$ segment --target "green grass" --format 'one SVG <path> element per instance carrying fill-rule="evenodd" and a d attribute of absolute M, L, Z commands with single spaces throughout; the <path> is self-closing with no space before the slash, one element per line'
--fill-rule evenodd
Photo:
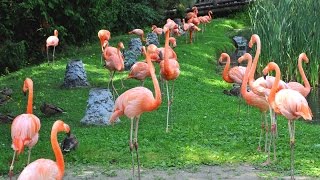
<path fill-rule="evenodd" d="M 256 109 L 250 108 L 248 114 L 243 102 L 241 108 L 242 112 L 238 113 L 238 98 L 224 95 L 222 91 L 232 86 L 223 81 L 220 74 L 216 70 L 216 62 L 221 52 L 231 51 L 233 47 L 231 39 L 228 35 L 236 34 L 234 29 L 241 29 L 246 27 L 242 20 L 236 19 L 215 19 L 211 24 L 207 25 L 207 32 L 199 33 L 196 42 L 192 44 L 185 44 L 185 37 L 178 37 L 178 46 L 175 50 L 178 56 L 181 72 L 180 76 L 175 83 L 175 95 L 171 113 L 170 124 L 171 132 L 165 133 L 167 103 L 165 98 L 157 111 L 142 114 L 139 126 L 139 148 L 142 167 L 163 169 L 176 168 L 189 168 L 198 165 L 217 165 L 229 163 L 246 163 L 279 173 L 289 174 L 290 164 L 290 155 L 287 122 L 284 118 L 279 118 L 278 162 L 268 167 L 261 167 L 260 164 L 266 160 L 266 155 L 256 151 L 260 130 L 260 115 Z M 54 65 L 42 64 L 38 66 L 27 68 L 0 78 L 0 88 L 5 87 L 13 88 L 14 92 L 12 99 L 7 105 L 0 107 L 0 111 L 4 113 L 12 113 L 17 115 L 25 112 L 27 98 L 23 96 L 21 89 L 23 81 L 27 76 L 34 80 L 34 112 L 41 120 L 40 139 L 33 149 L 31 159 L 46 158 L 54 159 L 49 140 L 50 132 L 53 122 L 57 119 L 62 119 L 70 126 L 80 143 L 77 150 L 65 155 L 66 168 L 90 165 L 97 165 L 109 170 L 120 168 L 131 169 L 131 157 L 128 144 L 129 138 L 130 122 L 126 117 L 122 117 L 120 123 L 110 127 L 84 126 L 80 124 L 80 120 L 84 116 L 90 88 L 63 89 L 59 88 L 63 82 L 66 64 L 71 59 L 78 58 L 83 61 L 91 87 L 107 87 L 109 72 L 100 65 L 100 47 L 98 41 L 79 48 L 70 49 L 68 55 L 56 54 L 57 60 Z M 320 176 L 320 149 L 318 137 L 318 126 L 298 121 L 296 125 L 296 143 L 295 162 L 296 174 L 315 176 Z M 0 131 L 3 134 L 0 139 L 0 174 L 7 174 L 13 153 L 11 147 L 10 124 L 1 124 Z M 57 105 L 66 110 L 66 114 L 49 118 L 42 115 L 39 108 L 43 101 Z M 26 165 L 27 149 L 19 157 L 14 170 L 16 174 Z M 124 81 L 126 88 L 119 90 L 121 93 L 130 88 L 137 86 L 141 83 L 132 79 Z M 112 38 L 110 44 L 114 45 L 120 40 L 124 41 L 126 45 L 130 37 L 126 35 Z M 127 72 L 115 74 L 115 87 L 121 87 L 120 78 L 127 77 Z M 154 91 L 152 83 L 149 78 L 144 85 Z M 65 134 L 60 134 L 58 139 L 62 140 Z"/>

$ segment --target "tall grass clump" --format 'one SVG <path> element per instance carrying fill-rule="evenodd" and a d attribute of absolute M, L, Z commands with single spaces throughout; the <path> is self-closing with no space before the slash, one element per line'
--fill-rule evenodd
<path fill-rule="evenodd" d="M 307 77 L 312 85 L 313 86 L 319 85 L 319 77 L 320 41 L 320 21 L 316 18 L 320 17 L 320 1 L 308 0 L 300 1 L 302 0 L 257 0 L 250 8 L 249 12 L 252 25 L 252 33 L 258 34 L 261 38 L 262 48 L 259 64 L 258 71 L 270 61 L 275 61 L 282 70 L 282 77 L 285 81 L 296 80 L 301 81 L 301 77 L 297 68 L 297 60 L 300 53 L 305 52 L 309 58 L 309 64 L 304 67 Z"/>

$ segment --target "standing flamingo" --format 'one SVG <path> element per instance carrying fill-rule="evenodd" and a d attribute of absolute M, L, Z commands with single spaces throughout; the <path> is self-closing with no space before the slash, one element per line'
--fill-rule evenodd
<path fill-rule="evenodd" d="M 250 39 L 249 43 L 249 47 L 252 48 L 253 44 L 256 44 L 256 51 L 252 66 L 250 71 L 249 78 L 249 85 L 251 90 L 256 94 L 260 96 L 264 97 L 269 94 L 273 84 L 275 80 L 275 77 L 271 76 L 266 76 L 266 78 L 261 77 L 255 80 L 254 81 L 254 76 L 261 51 L 261 45 L 260 38 L 257 34 L 253 34 Z M 273 139 L 274 155 L 274 159 L 276 159 L 276 142 L 275 142 L 277 134 L 277 129 L 276 114 L 273 113 L 271 108 L 270 110 L 271 124 L 271 136 L 270 140 Z M 280 80 L 279 85 L 278 83 L 277 91 L 281 89 L 287 89 L 288 87 L 286 83 L 284 81 Z"/>
<path fill-rule="evenodd" d="M 263 131 L 265 130 L 264 126 L 266 125 L 267 126 L 266 112 L 268 111 L 269 107 L 269 105 L 265 97 L 260 97 L 262 96 L 257 95 L 251 91 L 247 91 L 247 86 L 249 73 L 252 63 L 252 58 L 250 54 L 248 53 L 246 53 L 238 59 L 239 64 L 245 60 L 249 61 L 248 62 L 246 69 L 245 74 L 242 81 L 241 88 L 241 95 L 248 105 L 256 107 L 260 110 L 261 114 L 261 129 L 259 141 L 258 146 L 258 148 L 259 152 L 261 148 L 260 144 L 262 137 Z M 266 129 L 265 134 L 265 152 L 267 149 L 267 142 L 268 136 L 267 132 L 268 132 Z"/>
<path fill-rule="evenodd" d="M 133 149 L 133 145 L 135 148 L 137 157 L 138 167 L 138 175 L 140 180 L 140 164 L 138 150 L 138 125 L 140 117 L 143 112 L 147 112 L 155 110 L 160 106 L 161 102 L 161 93 L 158 81 L 155 74 L 155 70 L 150 58 L 151 54 L 157 52 L 157 47 L 152 44 L 148 46 L 146 54 L 146 59 L 149 66 L 149 69 L 154 86 L 155 92 L 155 98 L 152 93 L 148 88 L 142 87 L 137 87 L 130 89 L 126 91 L 117 98 L 115 102 L 114 110 L 110 118 L 110 123 L 113 123 L 119 116 L 125 115 L 131 119 L 130 142 L 130 150 L 132 155 L 132 159 L 133 175 L 134 177 L 134 166 Z M 134 122 L 135 122 L 135 135 L 134 139 L 132 139 Z"/>
<path fill-rule="evenodd" d="M 109 43 L 108 43 L 111 37 L 111 35 L 110 31 L 103 29 L 102 29 L 98 31 L 98 37 L 100 41 L 101 49 L 101 64 L 102 62 L 102 55 L 106 46 L 108 46 Z"/>
<path fill-rule="evenodd" d="M 223 53 L 220 55 L 219 62 L 222 63 L 225 59 L 227 62 L 224 69 L 222 73 L 222 76 L 225 82 L 230 83 L 235 83 L 239 85 L 241 85 L 243 80 L 246 69 L 246 67 L 241 66 L 237 66 L 230 68 L 230 57 L 227 53 Z M 242 99 L 239 99 L 239 113 L 240 111 L 240 100 Z"/>
<path fill-rule="evenodd" d="M 160 62 L 160 72 L 161 76 L 165 81 L 166 79 L 166 87 L 168 104 L 167 117 L 167 121 L 166 132 L 168 132 L 169 121 L 169 117 L 170 107 L 173 101 L 174 84 L 174 80 L 177 79 L 180 73 L 180 67 L 178 62 L 177 59 L 169 59 L 169 52 L 168 54 L 169 48 L 169 41 L 170 31 L 175 28 L 176 25 L 177 24 L 172 21 L 173 22 L 168 22 L 164 27 L 163 29 L 165 34 L 165 45 L 164 56 L 164 60 Z M 169 94 L 168 81 L 172 81 L 172 85 L 171 100 Z"/>
<path fill-rule="evenodd" d="M 12 147 L 14 151 L 12 162 L 10 167 L 10 171 L 9 173 L 11 178 L 12 174 L 13 166 L 16 154 L 20 154 L 23 150 L 24 146 L 28 146 L 29 149 L 28 154 L 28 160 L 27 164 L 29 164 L 30 160 L 31 150 L 33 146 L 37 143 L 39 135 L 39 131 L 41 126 L 39 118 L 33 114 L 33 82 L 30 78 L 26 78 L 23 85 L 23 91 L 24 93 L 29 92 L 28 99 L 27 110 L 26 114 L 22 114 L 16 117 L 13 121 L 11 127 Z"/>
<path fill-rule="evenodd" d="M 141 29 L 134 29 L 131 31 L 127 33 L 131 34 L 135 34 L 139 36 L 140 36 L 141 41 L 144 42 L 146 41 L 144 37 L 144 31 Z"/>
<path fill-rule="evenodd" d="M 25 167 L 18 178 L 18 180 L 30 180 L 47 179 L 51 179 L 62 180 L 64 175 L 64 170 L 65 168 L 63 155 L 57 140 L 57 133 L 63 131 L 69 134 L 70 130 L 69 126 L 62 121 L 61 120 L 57 120 L 53 125 L 51 132 L 51 143 L 53 151 L 55 155 L 56 161 L 53 161 L 49 159 L 39 159 L 31 163 L 26 167 Z"/>
<path fill-rule="evenodd" d="M 288 119 L 288 125 L 290 138 L 291 160 L 291 179 L 294 179 L 294 155 L 295 133 L 295 120 L 301 117 L 306 120 L 312 120 L 312 113 L 307 101 L 304 96 L 303 96 L 297 91 L 290 89 L 282 89 L 277 92 L 278 86 L 280 79 L 281 73 L 279 68 L 277 64 L 271 61 L 263 70 L 264 77 L 271 71 L 275 70 L 276 74 L 275 80 L 273 84 L 269 95 L 267 99 L 270 105 L 275 112 L 276 113 L 282 115 Z"/>
<path fill-rule="evenodd" d="M 113 84 L 113 77 L 116 71 L 122 71 L 124 68 L 124 60 L 123 56 L 121 52 L 121 49 L 124 49 L 124 46 L 122 42 L 119 42 L 117 48 L 109 46 L 104 49 L 103 56 L 105 60 L 105 66 L 110 72 L 110 79 L 108 85 L 108 89 L 110 85 L 111 82 L 113 90 L 118 96 L 118 94 Z M 122 78 L 121 80 L 122 85 L 123 87 Z"/>
<path fill-rule="evenodd" d="M 54 47 L 53 52 L 53 57 L 52 55 L 53 59 L 53 63 L 54 62 L 54 58 L 55 48 L 58 44 L 59 43 L 58 34 L 58 30 L 54 30 L 54 36 L 49 36 L 46 41 L 46 46 L 47 54 L 48 64 L 49 62 L 48 50 L 49 46 L 53 46 Z"/>
<path fill-rule="evenodd" d="M 304 82 L 304 86 L 301 84 L 297 82 L 291 82 L 287 83 L 287 86 L 291 89 L 295 90 L 299 92 L 305 97 L 310 93 L 311 88 L 308 80 L 304 72 L 302 65 L 302 61 L 303 61 L 308 64 L 309 60 L 305 53 L 301 53 L 299 56 L 298 61 L 298 67 L 300 74 L 301 75 Z"/>
<path fill-rule="evenodd" d="M 128 78 L 131 78 L 136 79 L 141 81 L 141 86 L 145 85 L 144 84 L 144 82 L 147 77 L 151 77 L 151 75 L 149 69 L 149 65 L 145 62 L 136 62 L 131 68 L 129 73 Z"/>
<path fill-rule="evenodd" d="M 157 34 L 158 38 L 158 42 L 160 40 L 160 36 L 163 34 L 163 29 L 156 26 L 157 25 L 152 25 L 152 32 L 156 34 Z"/>

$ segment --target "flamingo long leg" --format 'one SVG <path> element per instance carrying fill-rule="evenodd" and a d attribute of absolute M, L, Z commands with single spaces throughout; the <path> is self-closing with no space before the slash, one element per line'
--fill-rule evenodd
<path fill-rule="evenodd" d="M 166 132 L 170 131 L 169 130 L 168 128 L 169 126 L 169 120 L 170 106 L 170 99 L 168 85 L 168 81 L 166 81 L 166 85 L 167 97 L 168 106 L 167 113 L 167 119 Z"/>
<path fill-rule="evenodd" d="M 16 152 L 15 150 L 14 152 L 12 161 L 9 172 L 10 180 L 11 180 L 13 172 L 12 173 L 14 166 L 13 165 L 15 160 Z"/>
<path fill-rule="evenodd" d="M 264 112 L 265 128 L 264 126 L 265 130 L 264 128 L 265 134 L 265 150 L 263 151 L 267 152 L 267 147 L 268 149 L 267 145 L 268 137 L 268 124 L 266 112 Z"/>
<path fill-rule="evenodd" d="M 132 157 L 132 175 L 134 178 L 134 168 L 135 170 L 134 165 L 134 161 L 133 148 L 133 144 L 132 140 L 133 134 L 133 126 L 134 118 L 132 118 L 131 121 L 130 137 L 130 139 L 129 146 Z"/>
<path fill-rule="evenodd" d="M 258 146 L 257 150 L 260 151 L 261 151 L 261 142 L 263 134 L 265 127 L 263 126 L 265 126 L 264 122 L 265 116 L 265 112 L 261 112 L 261 128 L 259 140 Z M 265 151 L 266 149 L 266 144 L 265 146 Z"/>
<path fill-rule="evenodd" d="M 33 148 L 29 148 L 28 151 L 28 159 L 27 164 L 31 163 L 30 162 L 31 150 Z"/>
<path fill-rule="evenodd" d="M 48 48 L 50 47 L 47 46 L 46 48 L 47 52 L 47 57 L 48 63 L 49 65 L 49 61 Z"/>
<path fill-rule="evenodd" d="M 291 179 L 294 179 L 294 153 L 295 137 L 295 121 L 293 121 L 289 120 L 288 123 L 289 128 L 290 140 L 291 157 Z"/>
<path fill-rule="evenodd" d="M 55 51 L 55 47 L 54 45 L 53 56 L 53 64 L 54 62 L 54 57 Z"/>
<path fill-rule="evenodd" d="M 140 172 L 140 163 L 138 149 L 138 128 L 139 118 L 141 117 L 137 117 L 136 120 L 135 136 L 134 141 L 136 152 L 137 157 L 138 169 L 138 178 L 139 180 L 141 179 Z"/>

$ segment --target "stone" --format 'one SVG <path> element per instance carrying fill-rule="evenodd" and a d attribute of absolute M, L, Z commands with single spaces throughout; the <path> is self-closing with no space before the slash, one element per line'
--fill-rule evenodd
<path fill-rule="evenodd" d="M 142 48 L 142 43 L 140 39 L 141 38 L 132 38 L 129 43 L 128 48 L 128 50 L 125 50 L 123 54 L 124 54 L 124 62 L 125 70 L 128 71 L 130 70 L 134 63 L 135 64 L 137 62 L 138 58 L 141 54 Z"/>
<path fill-rule="evenodd" d="M 147 34 L 146 43 L 146 47 L 150 45 L 151 44 L 153 44 L 157 46 L 158 47 L 160 45 L 157 34 L 155 33 L 149 33 Z"/>
<path fill-rule="evenodd" d="M 86 113 L 84 117 L 82 118 L 80 122 L 85 125 L 110 125 L 112 124 L 108 121 L 113 111 L 114 107 L 114 103 L 112 93 L 108 90 L 110 89 L 102 88 L 92 88 L 89 93 L 89 97 L 87 103 Z M 121 120 L 117 119 L 116 121 L 117 123 Z"/>
<path fill-rule="evenodd" d="M 63 85 L 62 86 L 62 87 L 69 88 L 82 87 L 86 87 L 90 85 L 88 81 L 87 82 L 87 77 L 86 72 L 84 68 L 83 64 L 81 60 L 72 60 L 67 64 L 66 69 L 65 76 Z"/>

